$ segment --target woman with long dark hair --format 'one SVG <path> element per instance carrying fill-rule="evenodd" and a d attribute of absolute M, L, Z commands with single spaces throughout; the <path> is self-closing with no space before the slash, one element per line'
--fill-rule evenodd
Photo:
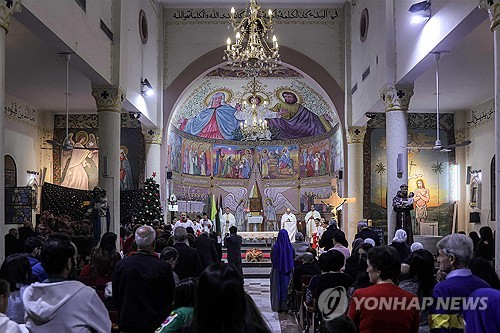
<path fill-rule="evenodd" d="M 117 234 L 110 232 L 105 232 L 102 236 L 98 247 L 92 255 L 92 260 L 90 265 L 84 266 L 80 275 L 80 277 L 95 277 L 103 280 L 103 284 L 110 281 L 112 273 L 116 264 L 121 258 L 120 254 L 117 252 L 116 248 Z"/>
<path fill-rule="evenodd" d="M 271 259 L 272 265 L 270 286 L 271 306 L 273 312 L 288 311 L 287 300 L 287 293 L 289 284 L 294 266 L 294 251 L 289 239 L 288 233 L 285 229 L 281 229 L 278 234 L 278 237 L 276 242 L 271 249 Z"/>
<path fill-rule="evenodd" d="M 434 257 L 430 252 L 424 249 L 420 249 L 411 253 L 409 262 L 410 266 L 408 279 L 400 282 L 399 287 L 418 296 L 421 307 L 420 314 L 420 331 L 427 332 L 429 331 L 428 322 L 428 314 L 429 308 L 424 308 L 422 301 L 423 297 L 429 297 L 436 282 L 434 275 Z"/>
<path fill-rule="evenodd" d="M 270 331 L 260 312 L 247 301 L 247 296 L 244 290 L 244 285 L 243 278 L 238 270 L 233 265 L 222 263 L 217 263 L 206 268 L 202 273 L 199 280 L 196 298 L 196 302 L 193 320 L 189 332 L 200 333 L 231 333 L 235 332 L 242 333 L 269 333 Z"/>

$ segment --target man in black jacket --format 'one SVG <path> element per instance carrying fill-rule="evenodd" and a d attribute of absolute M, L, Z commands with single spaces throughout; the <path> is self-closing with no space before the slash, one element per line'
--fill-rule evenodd
<path fill-rule="evenodd" d="M 359 221 L 357 226 L 358 232 L 355 236 L 354 239 L 360 238 L 364 240 L 368 238 L 370 238 L 374 240 L 375 244 L 375 246 L 379 246 L 381 245 L 380 240 L 380 238 L 376 232 L 369 228 L 367 222 L 363 221 Z"/>
<path fill-rule="evenodd" d="M 227 249 L 227 257 L 228 263 L 234 264 L 243 276 L 241 254 L 242 237 L 237 234 L 237 227 L 231 226 L 229 229 L 230 234 L 224 240 L 224 245 Z"/>
<path fill-rule="evenodd" d="M 135 232 L 135 241 L 139 250 L 133 255 L 125 258 L 117 263 L 112 276 L 113 298 L 119 314 L 118 321 L 120 331 L 131 332 L 153 333 L 167 317 L 170 311 L 173 298 L 174 283 L 171 266 L 154 255 L 155 237 L 155 230 L 149 226 L 142 226 Z"/>
<path fill-rule="evenodd" d="M 175 243 L 173 246 L 179 253 L 178 260 L 174 270 L 178 275 L 180 280 L 189 277 L 199 277 L 203 269 L 199 253 L 195 248 L 190 247 L 187 239 L 188 235 L 185 227 L 177 227 L 174 231 L 174 239 Z"/>
<path fill-rule="evenodd" d="M 196 238 L 194 246 L 197 250 L 200 257 L 203 268 L 205 268 L 217 262 L 218 262 L 218 258 L 215 242 L 213 239 L 209 238 L 207 232 L 203 232 L 201 235 Z"/>

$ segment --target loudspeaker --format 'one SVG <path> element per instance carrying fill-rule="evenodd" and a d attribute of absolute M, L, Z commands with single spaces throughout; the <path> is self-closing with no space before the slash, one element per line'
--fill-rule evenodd
<path fill-rule="evenodd" d="M 343 172 L 344 171 L 340 170 L 338 172 L 338 179 L 341 180 L 343 179 Z"/>
<path fill-rule="evenodd" d="M 403 162 L 404 162 L 403 158 L 403 154 L 398 154 L 397 161 L 397 176 L 398 178 L 402 178 L 404 170 Z"/>
<path fill-rule="evenodd" d="M 467 166 L 466 171 L 466 184 L 468 185 L 470 184 L 471 176 L 471 166 Z"/>
<path fill-rule="evenodd" d="M 166 176 L 166 177 L 168 180 L 172 179 L 173 173 L 172 171 L 167 171 Z"/>
<path fill-rule="evenodd" d="M 470 212 L 470 218 L 469 222 L 472 223 L 480 223 L 480 213 L 478 212 Z"/>

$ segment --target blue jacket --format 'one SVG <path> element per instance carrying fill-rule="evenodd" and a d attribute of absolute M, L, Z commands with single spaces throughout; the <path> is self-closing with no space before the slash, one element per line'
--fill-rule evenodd
<path fill-rule="evenodd" d="M 48 277 L 43 267 L 39 261 L 37 259 L 30 255 L 28 257 L 32 271 L 33 281 L 36 282 L 42 282 Z"/>

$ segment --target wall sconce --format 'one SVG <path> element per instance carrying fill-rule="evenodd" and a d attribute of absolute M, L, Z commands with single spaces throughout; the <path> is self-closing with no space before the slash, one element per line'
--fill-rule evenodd
<path fill-rule="evenodd" d="M 134 112 L 130 111 L 129 114 L 130 119 L 139 119 L 141 116 L 141 112 Z"/>
<path fill-rule="evenodd" d="M 410 6 L 409 10 L 413 15 L 410 21 L 410 23 L 415 24 L 422 24 L 426 22 L 430 19 L 431 15 L 431 11 L 430 9 L 431 5 L 431 1 L 429 0 L 424 0 L 426 1 L 417 2 Z"/>
<path fill-rule="evenodd" d="M 145 96 L 150 96 L 154 94 L 154 91 L 152 86 L 149 81 L 145 78 L 141 82 L 141 94 Z"/>

